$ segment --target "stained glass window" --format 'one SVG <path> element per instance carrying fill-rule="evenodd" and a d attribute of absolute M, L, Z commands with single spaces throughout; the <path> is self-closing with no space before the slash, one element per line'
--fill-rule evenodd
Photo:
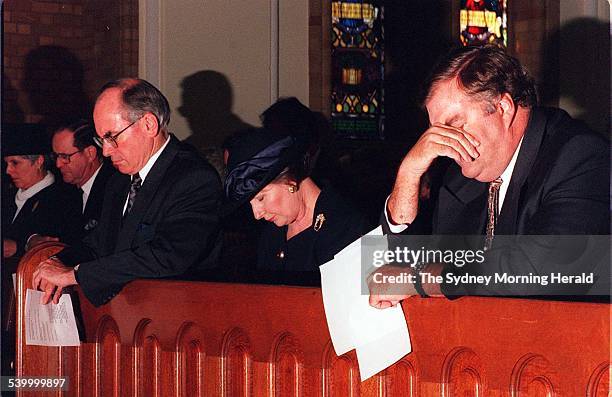
<path fill-rule="evenodd" d="M 488 43 L 497 43 L 507 47 L 507 4 L 508 0 L 461 0 L 460 19 L 460 38 L 463 45 L 480 45 Z"/>
<path fill-rule="evenodd" d="M 344 1 L 332 1 L 332 68 L 331 119 L 334 130 L 339 136 L 355 138 L 379 138 L 383 136 L 384 120 L 383 96 L 384 54 L 383 8 L 380 1 L 348 0 Z"/>

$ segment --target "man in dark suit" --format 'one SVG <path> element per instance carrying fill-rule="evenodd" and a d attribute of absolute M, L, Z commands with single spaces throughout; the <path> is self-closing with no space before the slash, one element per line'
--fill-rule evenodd
<path fill-rule="evenodd" d="M 33 286 L 46 292 L 42 302 L 47 303 L 51 297 L 57 302 L 63 287 L 78 284 L 88 299 L 95 305 L 104 304 L 114 297 L 126 283 L 139 278 L 159 278 L 176 277 L 197 278 L 198 274 L 216 263 L 219 250 L 218 216 L 222 193 L 219 177 L 212 167 L 189 146 L 183 144 L 167 131 L 170 113 L 169 105 L 163 94 L 148 82 L 137 79 L 122 79 L 105 84 L 97 98 L 93 113 L 98 143 L 120 173 L 111 177 L 108 181 L 99 225 L 84 239 L 84 245 L 65 249 L 56 256 L 41 263 L 34 274 Z"/>
<path fill-rule="evenodd" d="M 105 190 L 108 180 L 116 171 L 109 162 L 104 161 L 101 148 L 95 144 L 94 138 L 96 134 L 93 125 L 85 120 L 80 120 L 59 129 L 54 134 L 52 139 L 53 153 L 56 165 L 62 175 L 64 182 L 75 185 L 79 189 L 82 196 L 82 209 L 83 213 L 81 235 L 76 237 L 80 239 L 90 232 L 99 224 Z"/>
<path fill-rule="evenodd" d="M 60 172 L 65 183 L 73 185 L 78 189 L 81 200 L 80 211 L 82 215 L 78 227 L 69 235 L 64 237 L 63 242 L 73 245 L 81 240 L 99 224 L 106 184 L 109 179 L 116 171 L 109 162 L 104 162 L 101 148 L 94 143 L 95 131 L 92 124 L 85 120 L 79 120 L 68 125 L 58 128 L 54 133 L 52 139 L 52 157 L 57 168 Z M 36 235 L 30 238 L 28 242 L 28 249 L 44 241 L 55 241 L 59 239 L 48 236 Z"/>
<path fill-rule="evenodd" d="M 537 107 L 534 83 L 520 63 L 497 47 L 490 45 L 482 47 L 466 47 L 455 50 L 434 69 L 424 103 L 429 115 L 431 125 L 402 161 L 393 190 L 387 201 L 383 228 L 390 233 L 399 233 L 419 224 L 418 200 L 420 179 L 437 157 L 444 156 L 453 160 L 440 190 L 431 230 L 438 235 L 484 235 L 481 247 L 487 252 L 484 261 L 461 269 L 435 263 L 418 265 L 411 269 L 415 282 L 402 285 L 403 292 L 370 280 L 370 305 L 381 308 L 392 306 L 410 295 L 434 296 L 484 292 L 477 287 L 463 286 L 457 290 L 438 282 L 421 283 L 421 273 L 443 277 L 450 271 L 460 274 L 485 275 L 524 272 L 540 275 L 552 271 L 562 270 L 571 273 L 593 270 L 579 268 L 585 263 L 578 261 L 562 264 L 558 254 L 562 239 L 551 245 L 549 238 L 544 245 L 536 239 L 523 239 L 523 245 L 502 244 L 499 235 L 595 235 L 608 234 L 610 225 L 609 202 L 609 142 L 589 130 L 581 123 L 572 119 L 562 110 Z M 514 286 L 508 284 L 485 292 L 493 294 L 513 294 Z M 388 276 L 407 270 L 394 265 L 379 270 Z M 585 250 L 585 241 L 578 239 L 577 246 L 570 249 L 570 254 L 575 255 L 577 250 Z M 539 289 L 517 288 L 521 293 L 538 295 Z"/>

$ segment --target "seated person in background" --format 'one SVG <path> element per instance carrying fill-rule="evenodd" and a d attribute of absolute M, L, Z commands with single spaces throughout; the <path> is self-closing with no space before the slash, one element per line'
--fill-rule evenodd
<path fill-rule="evenodd" d="M 41 262 L 34 273 L 33 288 L 44 290 L 43 303 L 47 303 L 51 297 L 58 302 L 63 287 L 78 284 L 89 301 L 98 306 L 108 302 L 128 283 L 135 279 L 180 277 L 190 279 L 201 278 L 201 273 L 217 264 L 219 249 L 219 212 L 222 196 L 220 181 L 216 171 L 190 146 L 182 143 L 168 131 L 170 108 L 167 100 L 159 90 L 144 80 L 128 78 L 107 83 L 101 90 L 95 103 L 93 115 L 96 131 L 96 143 L 102 147 L 104 156 L 109 157 L 118 171 L 108 182 L 99 225 L 86 237 L 81 245 L 64 249 L 57 256 Z"/>
<path fill-rule="evenodd" d="M 53 154 L 55 158 L 55 163 L 62 175 L 64 182 L 75 185 L 80 191 L 82 196 L 82 225 L 81 234 L 77 236 L 79 240 L 94 229 L 99 223 L 106 186 L 109 178 L 117 172 L 110 162 L 104 160 L 102 153 L 102 148 L 95 144 L 94 138 L 96 134 L 92 122 L 84 120 L 79 120 L 65 127 L 59 128 L 54 134 L 52 140 Z"/>
<path fill-rule="evenodd" d="M 50 151 L 48 139 L 43 126 L 32 124 L 2 124 L 2 149 L 4 160 L 7 165 L 7 173 L 11 178 L 14 188 L 4 192 L 2 213 L 3 257 L 22 256 L 31 237 L 37 234 L 48 236 L 64 241 L 77 230 L 80 217 L 79 195 L 77 191 L 61 183 L 56 183 L 55 178 L 48 169 L 45 157 Z"/>
<path fill-rule="evenodd" d="M 316 165 L 317 159 L 320 153 L 320 133 L 314 113 L 309 108 L 304 105 L 295 97 L 287 97 L 278 100 L 263 112 L 260 116 L 263 128 L 273 133 L 282 134 L 286 132 L 291 135 L 304 142 L 306 146 L 306 150 L 310 159 L 313 169 Z"/>
<path fill-rule="evenodd" d="M 502 235 L 525 235 L 546 236 L 571 235 L 609 235 L 610 221 L 609 193 L 610 163 L 609 141 L 598 135 L 560 109 L 538 107 L 534 81 L 516 59 L 494 45 L 480 47 L 464 47 L 454 50 L 433 70 L 424 104 L 429 115 L 431 125 L 407 154 L 400 165 L 395 184 L 388 199 L 383 226 L 389 233 L 398 233 L 418 223 L 422 212 L 418 205 L 420 180 L 435 159 L 443 155 L 455 161 L 447 170 L 437 201 L 432 230 L 435 235 L 482 235 L 481 249 L 487 251 L 483 262 L 467 265 L 463 268 L 432 263 L 411 270 L 416 277 L 417 283 L 403 285 L 404 290 L 390 292 L 390 285 L 370 283 L 370 305 L 380 308 L 392 307 L 401 300 L 416 294 L 433 296 L 476 295 L 511 295 L 519 288 L 531 295 L 539 295 L 542 291 L 536 283 L 534 289 L 516 284 L 486 286 L 479 284 L 450 285 L 433 282 L 421 285 L 419 274 L 445 275 L 449 271 L 459 274 L 491 275 L 508 273 L 514 275 L 545 274 L 558 267 L 569 274 L 591 271 L 577 265 L 578 261 L 563 267 L 564 262 L 551 263 L 559 251 L 531 239 L 531 244 L 518 247 L 510 245 L 495 245 Z M 407 269 L 389 265 L 385 271 L 389 275 L 398 274 Z"/>
<path fill-rule="evenodd" d="M 282 134 L 286 132 L 295 137 L 306 142 L 308 155 L 310 159 L 312 169 L 310 177 L 317 183 L 328 181 L 338 188 L 338 184 L 341 180 L 339 172 L 340 164 L 330 156 L 329 152 L 332 139 L 331 126 L 325 117 L 319 112 L 314 112 L 294 97 L 286 97 L 278 100 L 263 112 L 260 117 L 263 128 L 273 133 Z"/>
<path fill-rule="evenodd" d="M 230 149 L 228 161 L 228 173 L 225 183 L 225 189 L 230 205 L 236 206 L 249 201 L 255 218 L 267 220 L 260 233 L 257 270 L 300 272 L 318 271 L 318 267 L 333 258 L 335 254 L 367 231 L 364 218 L 356 211 L 330 187 L 319 188 L 309 176 L 311 166 L 306 143 L 293 136 L 275 134 L 263 129 L 253 130 L 239 136 Z"/>
<path fill-rule="evenodd" d="M 80 120 L 68 125 L 57 129 L 52 138 L 53 157 L 57 168 L 60 172 L 65 183 L 73 185 L 77 187 L 81 196 L 81 207 L 82 215 L 80 225 L 74 236 L 69 236 L 63 241 L 71 245 L 81 240 L 99 224 L 104 194 L 107 181 L 116 171 L 110 163 L 103 161 L 102 150 L 94 142 L 95 131 L 92 124 L 85 120 Z M 37 235 L 30 238 L 29 245 L 31 247 L 40 242 L 54 239 L 48 236 Z"/>

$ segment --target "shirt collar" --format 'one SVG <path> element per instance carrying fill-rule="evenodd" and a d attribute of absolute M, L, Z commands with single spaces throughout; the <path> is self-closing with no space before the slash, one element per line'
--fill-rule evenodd
<path fill-rule="evenodd" d="M 49 186 L 53 184 L 55 180 L 54 174 L 48 172 L 43 179 L 26 189 L 19 189 L 16 194 L 15 199 L 21 201 L 25 201 L 44 189 Z"/>
<path fill-rule="evenodd" d="M 102 163 L 98 168 L 87 181 L 81 186 L 81 190 L 88 196 L 90 193 L 94 182 L 96 177 L 100 171 L 102 167 Z"/>
<path fill-rule="evenodd" d="M 509 184 L 511 178 L 515 167 L 518 154 L 522 145 L 524 134 L 517 146 L 509 164 L 503 172 L 500 177 L 502 179 L 502 183 L 500 187 L 499 196 L 499 207 L 501 210 Z"/>
<path fill-rule="evenodd" d="M 170 141 L 171 137 L 171 135 L 169 134 L 166 141 L 162 147 L 152 156 L 150 158 L 145 165 L 138 173 L 141 179 L 143 184 L 146 178 L 146 177 L 159 157 Z"/>

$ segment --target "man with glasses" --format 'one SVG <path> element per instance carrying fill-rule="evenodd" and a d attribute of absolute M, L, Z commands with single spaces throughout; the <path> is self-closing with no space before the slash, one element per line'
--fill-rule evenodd
<path fill-rule="evenodd" d="M 100 217 L 106 184 L 110 176 L 116 172 L 110 163 L 103 161 L 102 151 L 94 142 L 95 131 L 92 124 L 85 120 L 80 120 L 59 128 L 54 132 L 52 139 L 52 150 L 51 156 L 65 183 L 73 185 L 78 189 L 82 201 L 81 210 L 82 216 L 77 228 L 63 242 L 73 245 L 83 238 L 98 225 Z M 57 237 L 34 235 L 28 240 L 27 249 L 45 241 L 58 241 Z"/>
<path fill-rule="evenodd" d="M 121 79 L 106 84 L 98 95 L 93 114 L 97 142 L 120 174 L 111 177 L 107 185 L 99 226 L 85 238 L 82 245 L 66 248 L 56 256 L 40 263 L 34 274 L 34 288 L 44 290 L 43 304 L 52 298 L 56 303 L 64 287 L 77 284 L 92 303 L 99 306 L 109 301 L 130 281 L 140 278 L 161 278 L 176 277 L 194 279 L 216 264 L 219 252 L 218 216 L 222 193 L 219 177 L 212 167 L 193 148 L 178 141 L 167 129 L 170 115 L 169 105 L 163 94 L 148 82 L 138 79 Z"/>
<path fill-rule="evenodd" d="M 81 232 L 78 238 L 82 238 L 91 231 L 99 224 L 106 184 L 109 179 L 116 171 L 111 164 L 103 160 L 102 151 L 94 142 L 95 131 L 92 124 L 85 120 L 80 120 L 57 130 L 52 137 L 53 156 L 56 166 L 61 173 L 64 182 L 74 185 L 79 189 L 82 197 L 82 209 L 83 215 Z"/>

